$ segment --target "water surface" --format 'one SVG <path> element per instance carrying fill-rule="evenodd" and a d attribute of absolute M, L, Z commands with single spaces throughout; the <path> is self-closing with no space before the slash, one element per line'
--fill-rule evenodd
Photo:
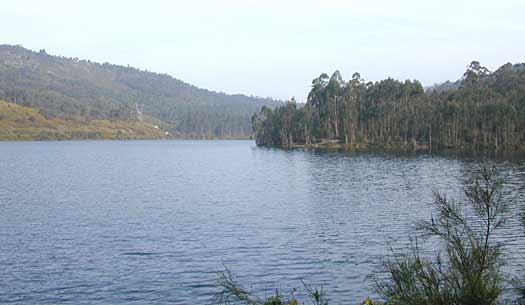
<path fill-rule="evenodd" d="M 284 291 L 297 286 L 301 292 L 301 281 L 315 285 L 322 285 L 335 305 L 358 303 L 373 293 L 374 282 L 371 276 L 377 273 L 390 248 L 399 251 L 407 250 L 408 236 L 415 221 L 429 218 L 432 190 L 458 197 L 461 192 L 461 183 L 469 174 L 469 166 L 480 161 L 428 156 L 395 156 L 371 154 L 346 154 L 338 152 L 257 148 L 252 141 L 86 141 L 82 142 L 0 142 L 0 304 L 206 304 L 216 289 L 216 272 L 226 265 L 249 287 L 261 296 L 273 293 L 275 286 Z M 515 187 L 523 191 L 525 168 L 520 162 L 503 164 L 510 174 Z M 516 253 L 524 252 L 520 232 L 511 229 L 509 247 Z M 509 261 L 515 271 L 522 262 L 511 255 Z"/>

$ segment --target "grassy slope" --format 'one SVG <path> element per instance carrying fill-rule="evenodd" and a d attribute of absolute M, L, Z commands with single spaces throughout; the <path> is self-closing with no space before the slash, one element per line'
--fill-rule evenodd
<path fill-rule="evenodd" d="M 79 117 L 70 119 L 48 119 L 39 113 L 37 109 L 22 106 L 4 101 L 0 101 L 0 140 L 61 140 L 84 139 L 161 139 L 166 137 L 163 131 L 154 127 L 152 123 L 142 122 L 117 121 L 101 120 L 87 120 Z"/>
<path fill-rule="evenodd" d="M 128 120 L 136 118 L 136 104 L 143 105 L 143 114 L 171 133 L 183 138 L 235 138 L 252 136 L 250 119 L 254 112 L 259 112 L 262 106 L 276 107 L 280 102 L 269 99 L 251 97 L 238 94 L 232 95 L 201 89 L 165 74 L 153 73 L 129 67 L 114 65 L 107 63 L 101 64 L 89 61 L 49 55 L 44 52 L 34 52 L 19 46 L 0 45 L 0 99 L 36 109 L 48 118 L 66 118 L 80 116 L 93 120 Z"/>

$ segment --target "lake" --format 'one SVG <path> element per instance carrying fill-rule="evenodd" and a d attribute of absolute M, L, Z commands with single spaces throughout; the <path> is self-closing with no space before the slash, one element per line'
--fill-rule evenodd
<path fill-rule="evenodd" d="M 469 167 L 480 160 L 430 156 L 395 156 L 384 154 L 350 154 L 333 151 L 276 149 L 256 147 L 253 141 L 81 141 L 77 142 L 0 142 L 0 304 L 206 304 L 217 289 L 217 272 L 227 266 L 246 286 L 261 296 L 269 295 L 278 287 L 283 293 L 295 287 L 304 292 L 301 281 L 313 285 L 321 285 L 333 304 L 355 304 L 374 294 L 374 279 L 386 258 L 394 252 L 406 251 L 414 221 L 430 218 L 433 190 L 461 198 L 461 182 L 469 176 Z M 496 161 L 506 169 L 516 194 L 524 194 L 525 163 Z M 509 224 L 506 234 L 512 253 L 525 253 L 522 231 Z M 511 254 L 507 260 L 513 271 L 525 267 L 517 254 Z"/>

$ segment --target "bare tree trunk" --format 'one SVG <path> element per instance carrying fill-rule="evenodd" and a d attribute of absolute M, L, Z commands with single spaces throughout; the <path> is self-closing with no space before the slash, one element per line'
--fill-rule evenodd
<path fill-rule="evenodd" d="M 432 153 L 432 125 L 430 125 L 429 134 L 429 152 Z"/>

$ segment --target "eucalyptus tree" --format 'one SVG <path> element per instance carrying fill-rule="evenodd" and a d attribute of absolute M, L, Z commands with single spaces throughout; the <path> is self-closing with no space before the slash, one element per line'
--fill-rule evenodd
<path fill-rule="evenodd" d="M 360 143 L 377 146 L 436 150 L 443 149 L 507 151 L 525 149 L 525 75 L 525 69 L 520 65 L 506 64 L 492 73 L 475 60 L 468 67 L 461 80 L 457 82 L 445 84 L 446 89 L 435 88 L 427 93 L 418 80 L 401 81 L 390 78 L 374 82 L 364 80 L 359 73 L 355 73 L 349 82 L 344 81 L 339 71 L 335 71 L 330 77 L 325 73 L 314 79 L 305 105 L 286 110 L 276 109 L 267 123 L 273 126 L 262 130 L 274 133 L 271 143 L 278 145 L 303 144 L 314 144 L 327 140 L 335 140 L 346 145 Z"/>

